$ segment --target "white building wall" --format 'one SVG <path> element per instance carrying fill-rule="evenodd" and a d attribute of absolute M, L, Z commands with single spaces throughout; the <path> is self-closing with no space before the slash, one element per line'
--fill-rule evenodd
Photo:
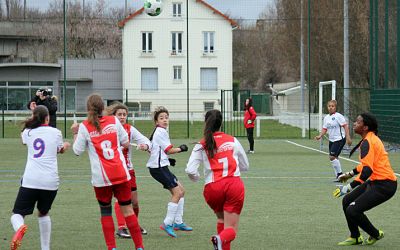
<path fill-rule="evenodd" d="M 189 55 L 189 90 L 190 112 L 200 113 L 204 112 L 204 102 L 215 102 L 215 108 L 220 108 L 221 89 L 232 89 L 232 28 L 230 23 L 220 15 L 214 14 L 212 10 L 194 0 L 189 0 L 189 54 L 187 48 L 186 1 L 182 1 L 182 18 L 176 18 L 172 17 L 172 0 L 163 0 L 164 10 L 158 17 L 151 17 L 144 13 L 140 14 L 127 22 L 123 29 L 123 88 L 128 90 L 128 101 L 133 102 L 152 102 L 151 110 L 160 105 L 166 106 L 170 111 L 187 112 L 187 82 L 186 78 L 187 68 L 187 55 Z M 217 67 L 218 91 L 200 91 L 200 71 L 201 67 Z M 141 91 L 141 68 L 158 68 L 158 91 Z M 203 31 L 215 31 L 214 47 L 215 51 L 215 56 L 203 56 Z M 183 52 L 181 56 L 171 56 L 171 36 L 172 31 L 183 32 Z M 142 55 L 142 35 L 144 31 L 153 32 L 153 56 Z M 178 83 L 173 81 L 173 65 L 182 65 L 182 81 Z"/>

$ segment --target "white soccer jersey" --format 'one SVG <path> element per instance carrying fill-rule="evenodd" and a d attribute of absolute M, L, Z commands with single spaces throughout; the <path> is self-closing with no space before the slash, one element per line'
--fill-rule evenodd
<path fill-rule="evenodd" d="M 57 154 L 62 147 L 63 149 L 63 141 L 61 131 L 55 128 L 48 126 L 41 126 L 34 129 L 25 129 L 21 135 L 23 144 L 27 145 L 28 151 L 27 161 L 22 181 L 22 187 L 47 190 L 57 190 L 59 186 L 59 182 L 57 158 Z"/>
<path fill-rule="evenodd" d="M 161 167 L 168 166 L 170 165 L 167 153 L 173 146 L 170 141 L 169 136 L 169 135 L 166 129 L 161 127 L 157 127 L 155 130 L 151 143 L 151 154 L 149 159 L 146 165 L 149 168 L 157 168 Z"/>
<path fill-rule="evenodd" d="M 139 145 L 140 144 L 144 144 L 148 145 L 150 151 L 151 143 L 147 137 L 142 134 L 135 128 L 132 125 L 128 124 L 124 124 L 123 126 L 125 130 L 126 130 L 128 134 L 129 140 L 131 143 L 133 142 Z M 127 149 L 123 149 L 123 153 L 126 160 L 126 165 L 129 170 L 133 169 L 132 157 L 132 146 L 131 146 Z"/>
<path fill-rule="evenodd" d="M 335 113 L 331 115 L 329 114 L 324 117 L 323 124 L 323 129 L 327 130 L 329 137 L 329 141 L 333 141 L 332 142 L 341 140 L 346 137 L 345 136 L 345 132 L 343 126 L 347 125 L 347 123 L 343 115 L 337 112 L 335 112 Z"/>
<path fill-rule="evenodd" d="M 76 155 L 81 155 L 87 147 L 91 166 L 92 178 L 92 185 L 96 187 L 101 187 L 119 184 L 131 179 L 130 177 L 121 148 L 121 144 L 128 142 L 128 135 L 127 133 L 117 118 L 113 116 L 104 116 L 100 118 L 100 126 L 102 130 L 102 134 L 99 134 L 93 125 L 89 124 L 87 120 L 86 120 L 80 124 L 78 134 L 73 146 L 73 150 Z"/>
<path fill-rule="evenodd" d="M 240 176 L 240 171 L 247 171 L 249 168 L 249 162 L 243 147 L 237 139 L 231 136 L 218 132 L 214 134 L 217 145 L 217 152 L 213 159 L 209 159 L 201 143 L 197 144 L 193 149 L 185 170 L 186 172 L 192 180 L 197 180 L 199 176 L 198 168 L 202 163 L 204 166 L 204 170 L 205 184 L 217 181 L 225 177 L 234 176 Z M 222 138 L 218 141 L 218 137 Z"/>

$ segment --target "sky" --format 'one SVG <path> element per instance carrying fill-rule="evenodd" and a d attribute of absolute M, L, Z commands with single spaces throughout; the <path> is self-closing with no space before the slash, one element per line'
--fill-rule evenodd
<path fill-rule="evenodd" d="M 273 0 L 204 0 L 208 3 L 223 13 L 229 13 L 230 17 L 246 19 L 250 21 L 256 21 L 260 13 L 266 8 L 269 3 L 273 2 Z M 124 8 L 126 1 L 129 7 L 137 7 L 142 5 L 143 0 L 105 0 L 106 4 L 111 7 L 120 7 Z M 31 8 L 35 8 L 44 9 L 48 7 L 48 3 L 55 0 L 27 0 L 27 7 Z M 71 0 L 74 1 L 85 1 L 85 3 L 91 2 L 92 3 L 96 2 L 96 0 Z"/>

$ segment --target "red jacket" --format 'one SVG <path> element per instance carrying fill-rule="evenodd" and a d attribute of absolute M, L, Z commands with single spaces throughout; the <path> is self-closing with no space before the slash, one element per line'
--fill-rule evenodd
<path fill-rule="evenodd" d="M 244 125 L 246 129 L 249 128 L 254 128 L 255 126 L 254 122 L 257 116 L 257 115 L 253 107 L 251 106 L 248 110 L 247 108 L 244 114 Z M 250 119 L 251 123 L 248 122 Z"/>

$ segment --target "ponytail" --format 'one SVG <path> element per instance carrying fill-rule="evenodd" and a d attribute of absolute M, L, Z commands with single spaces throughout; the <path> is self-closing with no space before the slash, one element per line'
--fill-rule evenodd
<path fill-rule="evenodd" d="M 26 129 L 34 129 L 41 126 L 43 123 L 44 125 L 46 121 L 46 117 L 50 115 L 49 114 L 47 107 L 42 105 L 39 105 L 33 110 L 32 115 L 30 118 L 26 119 L 23 123 L 23 127 L 22 131 Z"/>
<path fill-rule="evenodd" d="M 210 158 L 213 158 L 216 153 L 216 142 L 215 142 L 213 134 L 221 128 L 222 122 L 222 115 L 220 111 L 218 110 L 211 110 L 206 113 L 205 118 L 205 124 L 203 136 L 204 136 L 205 144 L 205 150 L 207 154 Z"/>
<path fill-rule="evenodd" d="M 91 124 L 96 128 L 97 132 L 101 133 L 101 130 L 99 117 L 101 117 L 104 109 L 104 104 L 102 99 L 100 95 L 96 94 L 93 94 L 89 96 L 87 101 L 88 121 Z"/>

